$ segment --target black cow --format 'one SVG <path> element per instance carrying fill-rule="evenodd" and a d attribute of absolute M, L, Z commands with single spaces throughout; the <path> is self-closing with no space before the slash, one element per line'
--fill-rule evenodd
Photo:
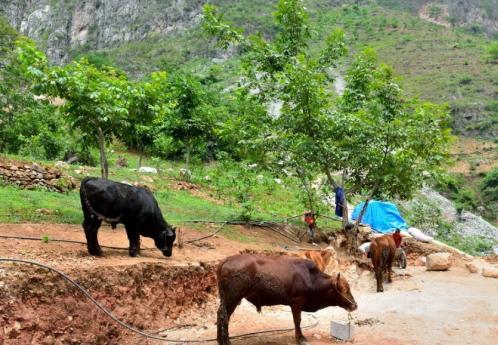
<path fill-rule="evenodd" d="M 88 251 L 92 255 L 101 256 L 102 252 L 97 239 L 98 230 L 103 220 L 112 224 L 114 229 L 116 224 L 124 223 L 130 244 L 129 255 L 135 257 L 140 253 L 140 235 L 154 239 L 156 247 L 162 251 L 165 256 L 171 256 L 173 244 L 176 237 L 175 228 L 169 225 L 164 219 L 157 202 L 151 192 L 145 189 L 98 178 L 87 177 L 81 182 L 80 195 L 84 218 L 83 226 L 87 240 Z"/>

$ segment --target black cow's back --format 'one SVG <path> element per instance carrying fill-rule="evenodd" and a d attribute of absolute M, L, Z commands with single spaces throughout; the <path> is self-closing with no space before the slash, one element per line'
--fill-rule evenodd
<path fill-rule="evenodd" d="M 137 223 L 146 228 L 150 227 L 156 229 L 163 226 L 164 220 L 160 211 L 157 203 L 153 196 L 148 190 L 131 186 L 126 184 L 98 178 L 85 178 L 81 183 L 80 192 L 83 208 L 87 207 L 92 214 L 109 219 L 117 220 L 116 223 Z"/>

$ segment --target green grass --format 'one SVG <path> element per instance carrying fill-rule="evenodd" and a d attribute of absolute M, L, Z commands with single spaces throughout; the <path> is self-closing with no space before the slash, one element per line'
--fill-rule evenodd
<path fill-rule="evenodd" d="M 159 166 L 160 170 L 158 175 L 136 173 L 138 155 L 123 151 L 121 146 L 115 144 L 109 151 L 109 179 L 120 182 L 125 181 L 130 183 L 139 182 L 149 184 L 155 190 L 154 194 L 167 221 L 179 226 L 185 220 L 202 220 L 221 221 L 239 219 L 244 210 L 240 202 L 232 194 L 237 191 L 238 185 L 220 185 L 223 193 L 219 194 L 213 180 L 206 181 L 204 177 L 209 176 L 213 179 L 216 173 L 220 173 L 214 163 L 208 164 L 196 163 L 191 167 L 192 173 L 191 181 L 197 186 L 196 192 L 192 193 L 185 190 L 177 190 L 174 186 L 181 180 L 179 170 L 184 167 L 182 162 L 155 160 L 144 156 L 142 166 Z M 42 222 L 80 224 L 82 220 L 81 206 L 77 190 L 66 193 L 48 192 L 44 190 L 25 190 L 10 186 L 0 184 L 0 198 L 3 202 L 0 218 L 0 223 L 21 223 L 25 222 L 38 223 Z M 293 178 L 284 178 L 282 186 L 276 183 L 273 176 L 266 172 L 257 172 L 265 175 L 265 180 L 260 183 L 254 183 L 248 191 L 249 199 L 252 208 L 251 219 L 283 222 L 285 219 L 302 213 L 304 209 L 299 200 L 299 190 Z M 88 175 L 99 176 L 101 170 L 97 167 L 83 167 L 72 164 L 66 172 L 79 180 Z M 321 218 L 319 226 L 324 229 L 331 230 L 340 228 L 340 221 Z M 220 180 L 224 183 L 233 176 L 233 170 L 221 171 Z M 125 157 L 129 167 L 117 168 L 115 163 L 119 157 Z M 234 229 L 222 231 L 230 237 L 238 236 Z M 27 161 L 31 160 L 18 156 L 7 154 L 7 158 Z M 36 161 L 47 166 L 53 166 L 54 162 L 46 161 Z M 302 223 L 299 217 L 292 220 L 296 225 Z M 36 212 L 41 209 L 47 209 L 49 212 Z"/>
<path fill-rule="evenodd" d="M 78 192 L 72 192 L 65 194 L 48 192 L 40 190 L 25 190 L 10 186 L 0 186 L 0 200 L 2 200 L 2 211 L 0 211 L 0 223 L 19 223 L 24 222 L 39 223 L 43 222 L 76 224 L 82 222 L 82 216 Z M 54 214 L 45 214 L 35 211 L 39 209 L 49 209 Z"/>

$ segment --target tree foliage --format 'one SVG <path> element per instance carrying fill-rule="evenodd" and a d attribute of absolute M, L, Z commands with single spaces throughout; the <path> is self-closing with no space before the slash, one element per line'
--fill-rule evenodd
<path fill-rule="evenodd" d="M 60 114 L 50 105 L 46 99 L 35 97 L 29 86 L 31 82 L 23 73 L 25 67 L 17 58 L 16 50 L 18 46 L 33 46 L 32 42 L 20 36 L 0 16 L 0 151 L 24 155 L 40 159 L 53 159 L 58 158 L 65 148 L 68 136 L 64 130 Z"/>
<path fill-rule="evenodd" d="M 73 62 L 65 66 L 49 67 L 44 54 L 37 50 L 33 44 L 25 44 L 19 48 L 18 59 L 24 67 L 25 74 L 34 80 L 34 90 L 41 95 L 60 98 L 62 102 L 61 108 L 64 114 L 64 118 L 71 129 L 78 131 L 85 146 L 95 145 L 99 147 L 100 153 L 101 173 L 106 179 L 108 175 L 108 164 L 106 156 L 106 145 L 114 136 L 118 136 L 123 129 L 130 125 L 128 120 L 129 98 L 129 83 L 125 74 L 111 67 L 98 68 L 90 63 L 85 59 Z"/>
<path fill-rule="evenodd" d="M 298 162 L 311 162 L 316 171 L 327 175 L 332 189 L 341 184 L 353 192 L 373 197 L 381 196 L 407 198 L 431 173 L 436 173 L 447 155 L 447 146 L 450 136 L 447 128 L 448 112 L 444 107 L 405 98 L 389 67 L 378 64 L 375 54 L 368 50 L 357 56 L 347 74 L 347 87 L 343 96 L 339 98 L 333 94 L 332 79 L 329 72 L 346 52 L 344 33 L 339 30 L 332 32 L 325 41 L 325 47 L 319 54 L 311 54 L 306 47 L 310 34 L 307 15 L 300 0 L 281 0 L 274 16 L 279 32 L 271 42 L 259 35 L 243 36 L 240 30 L 230 28 L 212 6 L 205 7 L 204 26 L 209 34 L 217 38 L 222 48 L 239 42 L 247 53 L 243 60 L 247 88 L 254 91 L 263 103 L 277 99 L 283 102 L 281 114 L 272 121 L 271 133 L 262 133 L 266 137 L 265 144 L 272 147 L 272 154 L 280 159 Z"/>

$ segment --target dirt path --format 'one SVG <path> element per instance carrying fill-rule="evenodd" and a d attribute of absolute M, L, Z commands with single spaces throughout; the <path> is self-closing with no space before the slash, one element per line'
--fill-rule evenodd
<path fill-rule="evenodd" d="M 272 238 L 264 242 L 268 234 L 258 234 L 251 230 L 259 244 L 243 244 L 220 237 L 211 238 L 200 246 L 187 246 L 180 250 L 176 247 L 172 258 L 164 258 L 159 251 L 144 251 L 141 257 L 129 258 L 126 251 L 105 249 L 105 258 L 95 258 L 88 256 L 84 245 L 36 241 L 0 240 L 0 257 L 14 257 L 31 259 L 52 265 L 74 275 L 91 276 L 86 283 L 93 293 L 126 320 L 142 328 L 155 329 L 185 325 L 190 326 L 167 331 L 169 339 L 202 339 L 215 337 L 217 304 L 215 290 L 209 291 L 207 284 L 213 284 L 212 273 L 202 273 L 203 281 L 195 282 L 196 275 L 191 272 L 179 287 L 173 286 L 167 294 L 182 292 L 188 295 L 188 284 L 207 285 L 196 290 L 204 296 L 200 302 L 190 295 L 193 305 L 186 309 L 179 305 L 164 314 L 175 312 L 178 316 L 173 319 L 168 315 L 162 315 L 157 299 L 150 299 L 158 288 L 169 288 L 168 284 L 154 285 L 154 275 L 168 279 L 178 274 L 165 271 L 164 266 L 186 271 L 201 262 L 212 262 L 245 249 L 281 249 L 282 239 Z M 384 345 L 495 344 L 498 337 L 498 279 L 485 278 L 478 274 L 470 274 L 460 263 L 449 272 L 427 272 L 421 267 L 413 266 L 396 277 L 392 284 L 385 284 L 386 293 L 375 294 L 375 282 L 371 272 L 352 266 L 342 271 L 350 281 L 359 309 L 353 316 L 365 325 L 356 327 L 355 338 L 349 344 L 368 345 Z M 67 310 L 49 309 L 50 301 L 56 301 L 66 285 L 48 277 L 44 283 L 45 272 L 35 271 L 35 275 L 25 282 L 30 290 L 32 285 L 36 298 L 29 298 L 33 291 L 22 292 L 27 310 L 18 312 L 19 322 L 30 327 L 19 329 L 18 338 L 6 339 L 6 344 L 30 344 L 34 341 L 20 340 L 23 332 L 39 331 L 36 314 L 45 312 L 43 321 L 48 329 L 34 342 L 41 344 L 62 344 L 74 342 L 57 340 L 69 331 L 77 344 L 162 344 L 161 342 L 146 340 L 116 328 L 102 315 L 76 294 L 60 296 L 60 302 L 75 303 L 71 310 L 74 316 L 66 315 Z M 263 308 L 262 314 L 258 314 L 253 306 L 243 301 L 234 314 L 230 326 L 231 335 L 270 329 L 293 327 L 292 318 L 288 307 Z M 45 234 L 50 237 L 85 241 L 81 227 L 65 225 L 23 225 L 0 225 L 0 233 L 39 237 Z M 322 345 L 340 342 L 329 338 L 330 320 L 347 320 L 347 313 L 339 308 L 328 308 L 314 314 L 319 322 L 318 327 L 304 331 L 311 345 Z M 295 344 L 292 332 L 281 335 L 267 335 L 233 341 L 233 345 L 274 345 Z M 128 243 L 123 229 L 113 230 L 105 226 L 99 235 L 102 244 L 125 247 Z M 16 312 L 0 301 L 0 314 L 14 316 L 5 320 L 4 329 L 0 329 L 0 345 L 4 342 L 1 334 L 15 326 Z M 99 321 L 94 331 L 84 330 L 88 325 L 78 318 L 78 310 Z M 189 228 L 185 235 L 186 240 L 203 234 Z M 143 247 L 154 247 L 150 239 L 142 239 Z M 126 305 L 119 301 L 120 291 L 126 292 Z M 303 324 L 312 324 L 313 318 L 307 315 L 303 317 Z M 50 334 L 51 324 L 58 326 L 58 333 Z M 132 286 L 138 282 L 142 285 L 136 292 Z M 88 333 L 101 332 L 93 339 Z M 142 275 L 147 275 L 149 281 L 142 282 Z M 47 293 L 51 296 L 44 302 L 43 297 Z M 34 274 L 27 270 L 21 274 Z M 51 285 L 57 290 L 51 292 Z"/>

